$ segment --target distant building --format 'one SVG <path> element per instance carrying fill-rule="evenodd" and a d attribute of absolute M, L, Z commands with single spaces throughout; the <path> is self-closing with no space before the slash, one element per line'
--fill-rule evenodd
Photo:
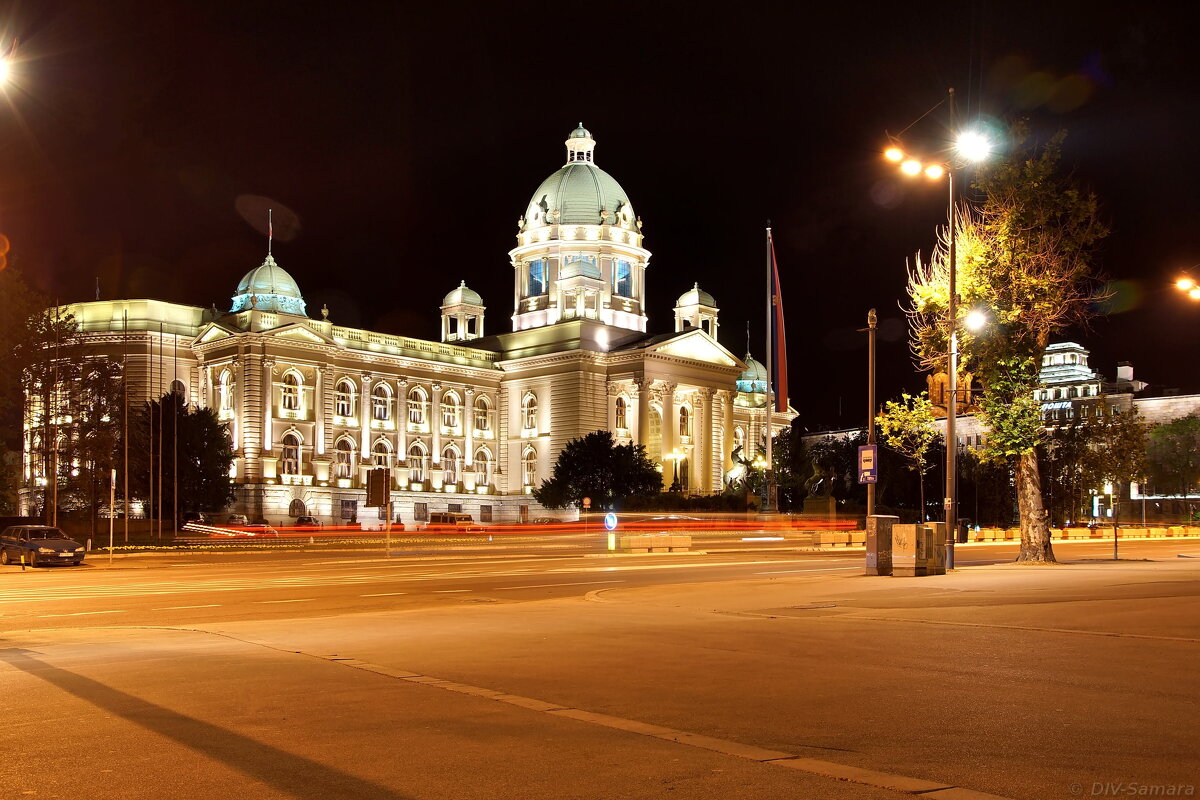
<path fill-rule="evenodd" d="M 623 188 L 594 162 L 595 139 L 581 125 L 568 136 L 566 163 L 542 182 L 524 208 L 509 259 L 513 274 L 512 332 L 485 335 L 484 300 L 461 279 L 441 303 L 441 341 L 429 341 L 335 325 L 327 308 L 314 320 L 298 285 L 270 253 L 238 283 L 228 312 L 146 299 L 79 303 L 67 306 L 96 352 L 127 362 L 132 395 L 138 403 L 176 390 L 190 403 L 213 408 L 229 428 L 236 457 L 231 477 L 238 489 L 235 511 L 272 520 L 308 514 L 338 521 L 375 516 L 364 508 L 367 470 L 383 467 L 390 475 L 394 517 L 419 522 L 435 511 L 464 511 L 483 521 L 524 520 L 535 506 L 529 492 L 547 478 L 567 440 L 607 429 L 620 441 L 643 444 L 664 474 L 664 485 L 693 493 L 719 492 L 733 469 L 735 448 L 752 457 L 766 436 L 789 425 L 796 412 L 767 412 L 767 370 L 748 355 L 742 360 L 717 342 L 719 309 L 714 298 L 694 283 L 675 303 L 673 332 L 647 334 L 646 279 L 651 253 L 643 246 L 642 223 Z M 26 431 L 24 470 L 26 507 L 30 507 L 41 464 L 35 432 Z"/>

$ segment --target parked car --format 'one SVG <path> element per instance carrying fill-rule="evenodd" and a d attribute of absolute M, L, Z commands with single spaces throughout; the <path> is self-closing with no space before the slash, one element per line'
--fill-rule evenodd
<path fill-rule="evenodd" d="M 322 523 L 316 518 L 312 516 L 300 516 L 296 518 L 295 527 L 302 528 L 318 528 L 322 527 Z"/>
<path fill-rule="evenodd" d="M 430 519 L 423 529 L 431 531 L 469 531 L 482 530 L 481 526 L 476 525 L 470 514 L 454 512 L 440 512 L 430 514 Z"/>
<path fill-rule="evenodd" d="M 0 564 L 20 563 L 24 555 L 24 562 L 34 567 L 55 564 L 79 565 L 84 557 L 86 547 L 71 539 L 57 527 L 38 525 L 9 526 L 0 533 Z"/>
<path fill-rule="evenodd" d="M 230 514 L 225 522 L 229 525 L 246 525 L 250 523 L 246 515 L 242 514 Z"/>

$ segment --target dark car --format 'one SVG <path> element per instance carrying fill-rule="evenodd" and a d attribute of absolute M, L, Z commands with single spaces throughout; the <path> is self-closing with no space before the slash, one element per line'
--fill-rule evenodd
<path fill-rule="evenodd" d="M 302 528 L 319 528 L 322 526 L 320 521 L 315 516 L 300 516 L 296 518 L 295 527 Z"/>
<path fill-rule="evenodd" d="M 38 525 L 10 526 L 0 533 L 0 564 L 20 563 L 24 556 L 24 563 L 34 566 L 45 566 L 53 564 L 64 564 L 79 565 L 84 557 L 86 547 L 71 539 L 57 527 Z"/>

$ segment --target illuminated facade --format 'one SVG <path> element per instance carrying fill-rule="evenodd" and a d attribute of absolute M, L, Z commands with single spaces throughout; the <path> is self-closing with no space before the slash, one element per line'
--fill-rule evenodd
<path fill-rule="evenodd" d="M 511 333 L 484 335 L 484 300 L 463 281 L 443 298 L 441 341 L 435 342 L 334 325 L 323 308 L 321 319 L 310 319 L 298 284 L 270 255 L 240 281 L 228 312 L 150 300 L 87 302 L 68 307 L 95 348 L 114 360 L 127 358 L 132 396 L 144 401 L 176 388 L 189 402 L 214 408 L 228 424 L 236 456 L 232 479 L 240 487 L 234 510 L 274 521 L 307 513 L 329 521 L 377 519 L 377 512 L 364 508 L 367 471 L 379 467 L 390 472 L 394 518 L 418 522 L 434 511 L 462 510 L 483 521 L 515 521 L 538 509 L 528 493 L 550 475 L 557 456 L 568 440 L 605 428 L 619 441 L 641 443 L 663 470 L 665 486 L 696 493 L 721 491 L 736 446 L 752 456 L 766 432 L 788 426 L 796 412 L 767 414 L 765 372 L 753 359 L 740 360 L 717 342 L 718 309 L 712 296 L 695 286 L 678 298 L 673 332 L 648 336 L 645 303 L 649 251 L 643 247 L 641 225 L 623 188 L 594 164 L 594 139 L 580 126 L 567 139 L 567 163 L 539 185 L 519 222 L 516 247 L 508 253 L 515 277 Z"/>

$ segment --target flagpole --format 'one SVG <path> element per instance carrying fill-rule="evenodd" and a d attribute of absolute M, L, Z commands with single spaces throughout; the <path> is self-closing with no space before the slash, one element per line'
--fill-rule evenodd
<path fill-rule="evenodd" d="M 183 397 L 176 397 L 172 391 L 173 427 L 173 515 L 172 530 L 173 534 L 178 534 L 178 491 L 179 487 L 178 464 L 178 406 Z M 178 379 L 178 334 L 173 334 L 173 377 L 172 390 Z"/>
<path fill-rule="evenodd" d="M 158 463 L 158 488 L 159 486 L 157 513 L 157 538 L 162 538 L 163 482 L 163 431 L 164 423 L 161 394 L 159 400 Z M 158 391 L 161 392 L 164 373 L 164 331 L 163 324 L 160 320 L 159 355 L 159 370 Z"/>
<path fill-rule="evenodd" d="M 766 467 L 767 495 L 763 511 L 773 511 L 772 494 L 774 477 L 773 468 L 772 420 L 774 408 L 773 363 L 773 337 L 774 333 L 773 314 L 773 292 L 774 288 L 773 267 L 772 231 L 769 219 L 766 229 L 766 280 L 767 284 L 766 301 L 766 347 L 767 401 L 765 411 L 766 435 Z"/>
<path fill-rule="evenodd" d="M 124 542 L 128 545 L 129 537 L 129 516 L 130 510 L 129 487 L 129 401 L 128 390 L 129 386 L 128 367 L 128 308 L 123 311 L 123 386 L 124 402 L 123 435 L 124 443 L 123 486 L 124 520 Z M 114 513 L 116 509 L 111 509 Z"/>

